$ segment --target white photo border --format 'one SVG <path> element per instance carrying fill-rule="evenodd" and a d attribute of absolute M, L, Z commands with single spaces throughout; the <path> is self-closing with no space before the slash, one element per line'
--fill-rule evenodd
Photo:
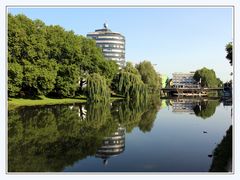
<path fill-rule="evenodd" d="M 240 124 L 239 119 L 240 105 L 239 107 L 240 93 L 238 90 L 240 77 L 238 68 L 240 64 L 236 59 L 240 59 L 239 48 L 240 39 L 239 39 L 240 7 L 238 0 L 222 0 L 218 1 L 210 0 L 180 0 L 182 1 L 174 0 L 139 0 L 135 2 L 127 0 L 88 0 L 83 1 L 73 0 L 28 0 L 24 1 L 18 0 L 2 0 L 0 8 L 0 31 L 2 42 L 0 45 L 0 57 L 2 57 L 0 63 L 1 72 L 0 79 L 1 85 L 0 99 L 1 101 L 0 114 L 2 118 L 0 126 L 1 128 L 1 139 L 0 143 L 1 149 L 0 158 L 2 162 L 0 164 L 0 172 L 1 179 L 14 179 L 51 178 L 60 178 L 58 179 L 72 178 L 76 179 L 83 178 L 105 179 L 110 178 L 118 179 L 127 178 L 138 178 L 143 179 L 148 178 L 155 179 L 163 177 L 169 179 L 198 179 L 202 178 L 221 179 L 230 178 L 235 179 L 240 176 L 240 169 L 239 146 L 238 137 L 240 137 Z M 233 173 L 225 174 L 227 173 L 151 173 L 144 172 L 142 173 L 20 173 L 8 174 L 7 171 L 7 100 L 7 27 L 7 7 L 83 7 L 156 7 L 229 7 L 233 7 L 233 73 L 234 71 L 233 80 Z"/>

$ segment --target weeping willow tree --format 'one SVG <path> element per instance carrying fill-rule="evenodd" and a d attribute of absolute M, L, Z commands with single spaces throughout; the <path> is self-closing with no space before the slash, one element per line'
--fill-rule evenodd
<path fill-rule="evenodd" d="M 121 71 L 118 75 L 117 78 L 117 88 L 118 92 L 126 97 L 128 102 L 129 101 L 132 100 L 138 104 L 139 101 L 146 100 L 147 98 L 147 88 L 145 84 L 144 84 L 139 76 L 135 74 L 128 72 Z"/>
<path fill-rule="evenodd" d="M 87 86 L 86 91 L 87 89 L 87 95 L 88 101 L 93 102 L 108 102 L 106 101 L 110 100 L 110 90 L 108 86 L 107 85 L 106 79 L 102 76 L 96 73 L 92 73 L 94 74 L 89 75 L 87 79 Z"/>

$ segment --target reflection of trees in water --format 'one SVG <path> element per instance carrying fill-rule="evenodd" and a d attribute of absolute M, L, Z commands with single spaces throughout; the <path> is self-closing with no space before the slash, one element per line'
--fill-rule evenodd
<path fill-rule="evenodd" d="M 194 110 L 196 116 L 203 117 L 201 118 L 206 119 L 210 117 L 215 113 L 216 109 L 216 108 L 220 103 L 220 101 L 218 100 L 210 100 L 208 101 L 201 101 L 199 105 L 195 106 L 193 110 Z"/>
<path fill-rule="evenodd" d="M 226 136 L 224 136 L 220 144 L 219 143 L 214 151 L 212 164 L 209 171 L 212 172 L 225 172 L 232 171 L 232 165 L 228 163 L 231 163 L 232 161 L 232 126 L 230 126 L 226 133 Z"/>
<path fill-rule="evenodd" d="M 125 127 L 128 133 L 132 131 L 134 127 L 137 127 L 144 132 L 151 131 L 152 126 L 161 103 L 159 97 L 155 97 L 157 98 L 150 99 L 147 103 L 141 103 L 138 105 L 128 102 L 121 101 L 123 102 L 113 102 L 112 112 L 113 118 L 118 120 L 122 127 Z"/>
<path fill-rule="evenodd" d="M 149 110 L 145 112 L 144 112 L 138 125 L 140 130 L 143 132 L 150 132 L 153 126 L 153 122 L 155 121 L 157 112 L 158 112 L 158 109 L 153 109 Z"/>
<path fill-rule="evenodd" d="M 117 120 L 121 125 L 121 126 L 126 128 L 126 130 L 128 133 L 131 132 L 134 127 L 137 126 L 140 120 L 143 113 L 140 106 L 134 107 L 134 105 L 130 104 L 128 103 L 130 102 L 125 102 L 121 101 L 123 102 L 113 103 L 113 118 Z"/>
<path fill-rule="evenodd" d="M 157 112 L 158 106 L 154 103 L 137 105 L 133 103 L 114 102 L 111 108 L 110 104 L 90 104 L 84 105 L 80 104 L 73 106 L 62 105 L 38 107 L 27 107 L 9 111 L 8 136 L 8 172 L 51 172 L 62 171 L 67 166 L 71 165 L 75 162 L 84 158 L 95 155 L 98 148 L 101 147 L 104 137 L 108 137 L 117 130 L 119 124 L 130 132 L 134 127 L 139 126 L 140 129 L 145 132 L 151 130 Z"/>
<path fill-rule="evenodd" d="M 18 172 L 26 171 L 24 172 L 35 171 L 61 171 L 66 165 L 71 165 L 77 160 L 85 158 L 89 155 L 94 155 L 98 147 L 101 146 L 102 139 L 117 128 L 117 124 L 112 121 L 109 108 L 103 105 L 93 105 L 90 109 L 88 106 L 89 116 L 88 115 L 84 121 L 78 116 L 78 107 L 71 109 L 67 106 L 63 106 L 39 107 L 29 107 L 26 109 L 22 108 L 17 110 L 9 111 L 9 123 L 8 158 L 9 172 L 19 171 Z M 89 114 L 96 114 L 95 115 L 99 117 L 96 118 Z"/>

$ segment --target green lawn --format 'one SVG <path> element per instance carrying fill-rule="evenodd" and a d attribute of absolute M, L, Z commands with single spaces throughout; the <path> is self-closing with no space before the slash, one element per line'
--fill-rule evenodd
<path fill-rule="evenodd" d="M 58 99 L 48 98 L 44 96 L 40 96 L 36 99 L 32 99 L 14 98 L 9 98 L 8 101 L 8 109 L 13 109 L 22 106 L 28 106 L 45 105 L 63 104 L 80 103 L 87 102 L 87 100 L 85 96 L 82 96 L 74 98 L 68 98 Z M 118 97 L 113 97 L 112 96 L 111 101 L 122 99 L 124 98 Z"/>
<path fill-rule="evenodd" d="M 70 98 L 58 99 L 48 98 L 44 96 L 41 96 L 37 99 L 32 99 L 14 98 L 9 98 L 8 101 L 8 108 L 11 109 L 21 106 L 28 106 L 43 105 L 47 105 L 62 104 L 79 103 L 86 102 L 86 98 L 84 97 L 74 98 Z"/>

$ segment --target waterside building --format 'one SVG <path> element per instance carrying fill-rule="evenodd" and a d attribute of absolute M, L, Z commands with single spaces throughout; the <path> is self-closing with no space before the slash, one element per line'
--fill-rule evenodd
<path fill-rule="evenodd" d="M 196 82 L 193 77 L 194 76 L 194 72 L 189 72 L 191 73 L 173 73 L 172 83 L 174 88 L 200 88 L 200 87 L 199 83 Z"/>

